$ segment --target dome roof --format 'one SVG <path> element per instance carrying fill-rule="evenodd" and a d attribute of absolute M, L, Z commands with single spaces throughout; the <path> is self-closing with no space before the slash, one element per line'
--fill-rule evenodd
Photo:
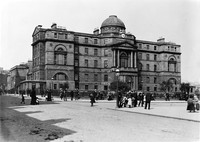
<path fill-rule="evenodd" d="M 116 26 L 120 27 L 125 28 L 125 26 L 123 22 L 118 18 L 117 17 L 116 15 L 110 15 L 112 16 L 108 16 L 110 17 L 103 21 L 103 22 L 101 26 L 102 29 L 102 27 L 111 26 Z"/>

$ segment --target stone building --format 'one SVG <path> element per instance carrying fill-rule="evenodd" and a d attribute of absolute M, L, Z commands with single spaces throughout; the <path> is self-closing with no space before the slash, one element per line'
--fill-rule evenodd
<path fill-rule="evenodd" d="M 135 36 L 130 33 L 127 33 L 125 25 L 117 16 L 112 15 L 102 22 L 100 29 L 96 29 L 91 33 L 81 33 L 67 30 L 66 28 L 57 26 L 57 24 L 52 24 L 51 28 L 43 28 L 40 24 L 36 27 L 33 33 L 32 53 L 33 67 L 32 72 L 33 80 L 37 80 L 36 88 L 49 89 L 58 89 L 68 83 L 69 89 L 73 89 L 77 88 L 81 91 L 98 89 L 99 90 L 108 90 L 110 83 L 116 80 L 116 68 L 120 69 L 119 76 L 119 80 L 127 82 L 132 90 L 142 90 L 148 92 L 159 92 L 159 83 L 169 80 L 174 82 L 174 91 L 179 91 L 179 87 L 181 80 L 180 71 L 180 65 L 181 61 L 180 56 L 180 45 L 169 42 L 165 42 L 164 37 L 155 42 L 151 41 L 138 40 Z"/>
<path fill-rule="evenodd" d="M 22 87 L 23 80 L 24 82 L 26 79 L 27 73 L 29 69 L 28 63 L 22 63 L 22 64 L 14 66 L 14 67 L 10 69 L 7 79 L 7 89 L 9 93 L 19 93 L 19 90 L 24 89 L 27 89 L 24 87 L 23 89 Z"/>

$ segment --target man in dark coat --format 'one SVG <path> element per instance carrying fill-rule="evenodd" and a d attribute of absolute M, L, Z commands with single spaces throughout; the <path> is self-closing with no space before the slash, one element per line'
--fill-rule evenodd
<path fill-rule="evenodd" d="M 71 99 L 71 101 L 73 101 L 74 95 L 74 93 L 72 89 L 70 93 Z"/>
<path fill-rule="evenodd" d="M 135 90 L 133 94 L 134 99 L 133 104 L 135 108 L 137 105 L 138 97 L 137 96 L 137 92 Z"/>
<path fill-rule="evenodd" d="M 89 95 L 90 99 L 91 106 L 93 106 L 94 101 L 95 103 L 95 98 L 93 93 L 92 93 Z"/>
<path fill-rule="evenodd" d="M 147 109 L 147 105 L 148 105 L 148 109 L 150 109 L 150 105 L 152 98 L 152 94 L 151 93 L 147 93 L 146 96 L 145 109 Z"/>
<path fill-rule="evenodd" d="M 31 105 L 35 105 L 36 103 L 36 94 L 35 87 L 32 87 L 31 96 L 30 94 L 31 98 Z"/>

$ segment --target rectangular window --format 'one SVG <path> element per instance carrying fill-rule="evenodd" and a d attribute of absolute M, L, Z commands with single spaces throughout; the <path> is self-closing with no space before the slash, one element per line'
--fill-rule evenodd
<path fill-rule="evenodd" d="M 79 37 L 75 37 L 75 42 L 79 42 Z"/>
<path fill-rule="evenodd" d="M 154 91 L 157 91 L 157 87 L 154 87 Z"/>
<path fill-rule="evenodd" d="M 60 64 L 63 65 L 64 63 L 64 55 L 60 54 L 57 54 L 56 57 L 56 64 Z"/>
<path fill-rule="evenodd" d="M 104 88 L 105 92 L 106 91 L 108 90 L 108 86 L 105 85 Z"/>
<path fill-rule="evenodd" d="M 154 77 L 154 83 L 157 83 L 157 79 L 158 78 Z"/>
<path fill-rule="evenodd" d="M 149 58 L 149 54 L 146 54 L 146 60 L 147 60 L 151 59 Z"/>
<path fill-rule="evenodd" d="M 98 85 L 94 85 L 94 89 L 98 90 Z"/>
<path fill-rule="evenodd" d="M 88 55 L 88 48 L 85 48 L 85 54 Z"/>
<path fill-rule="evenodd" d="M 147 50 L 149 50 L 149 45 L 147 45 Z"/>
<path fill-rule="evenodd" d="M 98 56 L 98 49 L 94 49 L 94 56 Z"/>
<path fill-rule="evenodd" d="M 154 71 L 157 71 L 157 65 L 154 65 Z"/>
<path fill-rule="evenodd" d="M 154 55 L 154 61 L 158 60 L 157 59 L 157 55 Z"/>
<path fill-rule="evenodd" d="M 68 39 L 68 34 L 65 34 L 65 39 Z"/>
<path fill-rule="evenodd" d="M 95 82 L 98 81 L 98 74 L 94 74 L 94 80 Z"/>
<path fill-rule="evenodd" d="M 88 90 L 89 86 L 88 88 L 88 85 L 85 85 L 85 90 Z"/>
<path fill-rule="evenodd" d="M 154 46 L 154 50 L 157 50 L 157 46 Z"/>
<path fill-rule="evenodd" d="M 57 88 L 57 84 L 54 84 L 54 90 L 58 89 Z"/>
<path fill-rule="evenodd" d="M 104 82 L 107 82 L 108 80 L 108 75 L 104 75 Z"/>
<path fill-rule="evenodd" d="M 107 68 L 108 66 L 108 60 L 104 60 L 104 68 Z"/>
<path fill-rule="evenodd" d="M 142 47 L 142 44 L 139 44 L 139 49 L 143 48 Z"/>
<path fill-rule="evenodd" d="M 85 43 L 88 43 L 88 38 L 85 38 Z"/>
<path fill-rule="evenodd" d="M 97 44 L 98 43 L 96 38 L 95 40 L 94 38 L 94 44 Z"/>
<path fill-rule="evenodd" d="M 146 83 L 150 83 L 150 77 L 146 77 Z"/>
<path fill-rule="evenodd" d="M 147 87 L 147 91 L 150 91 L 150 87 Z"/>
<path fill-rule="evenodd" d="M 108 49 L 104 49 L 104 56 L 108 56 Z"/>
<path fill-rule="evenodd" d="M 146 70 L 149 71 L 150 69 L 149 64 L 146 65 Z"/>
<path fill-rule="evenodd" d="M 85 66 L 88 67 L 88 61 L 89 60 L 85 59 Z"/>
<path fill-rule="evenodd" d="M 142 59 L 142 53 L 139 53 L 138 56 L 139 59 Z"/>
<path fill-rule="evenodd" d="M 98 66 L 98 61 L 96 60 L 94 60 L 94 67 L 97 68 Z"/>
<path fill-rule="evenodd" d="M 57 38 L 58 36 L 58 34 L 56 33 L 54 33 L 54 38 Z"/>
<path fill-rule="evenodd" d="M 87 83 L 88 80 L 88 76 L 89 78 L 88 74 L 85 74 L 85 80 Z"/>

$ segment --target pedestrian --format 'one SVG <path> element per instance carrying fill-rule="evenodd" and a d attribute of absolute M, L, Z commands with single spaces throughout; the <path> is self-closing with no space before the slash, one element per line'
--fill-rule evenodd
<path fill-rule="evenodd" d="M 143 93 L 143 97 L 144 95 L 143 100 L 143 104 L 147 103 L 146 102 L 146 94 Z"/>
<path fill-rule="evenodd" d="M 90 101 L 92 107 L 94 102 L 95 104 L 95 98 L 93 93 L 90 93 L 89 98 L 90 96 Z"/>
<path fill-rule="evenodd" d="M 71 101 L 73 101 L 74 95 L 74 93 L 72 89 L 70 93 L 71 99 Z"/>
<path fill-rule="evenodd" d="M 64 96 L 64 92 L 62 88 L 60 88 L 60 93 L 59 91 L 60 95 L 61 100 L 62 100 Z"/>
<path fill-rule="evenodd" d="M 47 91 L 47 96 L 46 100 L 48 101 L 52 101 L 52 90 L 51 89 Z"/>
<path fill-rule="evenodd" d="M 128 100 L 126 96 L 124 96 L 122 100 L 122 104 L 125 108 L 127 106 L 128 102 Z"/>
<path fill-rule="evenodd" d="M 35 105 L 36 103 L 36 94 L 35 87 L 33 85 L 31 92 L 30 97 L 31 95 L 31 105 Z"/>
<path fill-rule="evenodd" d="M 67 101 L 67 94 L 68 92 L 65 88 L 64 93 L 64 101 Z"/>
<path fill-rule="evenodd" d="M 143 97 L 142 93 L 139 93 L 138 98 L 139 101 L 138 108 L 140 105 L 143 106 L 143 100 L 142 95 Z"/>
<path fill-rule="evenodd" d="M 198 98 L 196 94 L 194 94 L 194 102 L 195 110 L 199 111 L 197 110 L 199 110 L 199 102 Z"/>
<path fill-rule="evenodd" d="M 96 103 L 96 99 L 98 94 L 97 95 L 97 90 L 95 89 L 93 93 L 94 99 L 94 103 Z"/>
<path fill-rule="evenodd" d="M 193 112 L 191 111 L 195 112 L 194 98 L 193 95 L 189 95 L 189 97 L 187 101 L 187 110 L 189 110 L 189 112 Z"/>
<path fill-rule="evenodd" d="M 132 99 L 133 102 L 132 103 L 133 105 L 131 106 L 136 107 L 137 107 L 137 100 L 138 102 L 137 92 L 135 90 L 133 93 L 132 91 L 132 95 L 133 101 Z"/>
<path fill-rule="evenodd" d="M 146 95 L 145 108 L 146 109 L 147 109 L 147 105 L 148 105 L 148 109 L 150 109 L 150 105 L 152 98 L 152 94 L 151 93 L 147 93 Z"/>
<path fill-rule="evenodd" d="M 119 104 L 118 105 L 120 109 L 122 106 L 122 92 L 120 90 L 118 94 L 119 96 L 118 95 L 119 99 L 118 97 L 119 101 Z"/>
<path fill-rule="evenodd" d="M 22 96 L 21 105 L 22 103 L 25 104 L 25 98 L 23 93 L 20 95 Z"/>
<path fill-rule="evenodd" d="M 130 109 L 132 106 L 132 99 L 130 95 L 128 98 L 128 105 Z"/>

